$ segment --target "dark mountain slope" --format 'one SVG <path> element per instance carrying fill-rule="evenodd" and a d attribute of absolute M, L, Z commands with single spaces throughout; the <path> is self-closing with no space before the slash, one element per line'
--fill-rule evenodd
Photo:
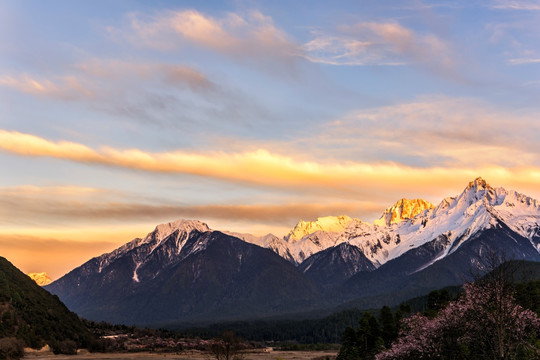
<path fill-rule="evenodd" d="M 219 232 L 209 232 L 201 233 L 194 231 L 184 245 L 179 255 L 179 261 L 167 267 L 156 269 L 157 276 L 151 280 L 136 282 L 121 270 L 126 267 L 123 258 L 119 258 L 106 273 L 98 273 L 89 279 L 89 285 L 83 283 L 78 286 L 76 294 L 71 294 L 54 282 L 50 288 L 62 298 L 70 299 L 73 310 L 89 319 L 131 324 L 161 323 L 190 320 L 203 321 L 255 317 L 301 310 L 308 303 L 317 302 L 319 297 L 315 285 L 304 277 L 292 264 L 271 251 Z M 102 277 L 117 277 L 118 281 L 104 287 L 94 285 L 103 283 Z"/>
<path fill-rule="evenodd" d="M 52 295 L 38 285 L 4 258 L 0 256 L 0 337 L 16 337 L 22 340 L 30 347 L 39 348 L 46 344 L 50 345 L 54 348 L 59 342 L 73 339 L 79 346 L 86 345 L 90 338 L 90 333 L 76 314 L 72 313 L 60 301 L 57 296 Z"/>
<path fill-rule="evenodd" d="M 355 274 L 361 271 L 372 271 L 376 269 L 372 262 L 367 258 L 361 250 L 357 247 L 348 243 L 341 244 L 314 254 L 302 262 L 297 268 L 320 286 L 327 289 L 343 282 Z"/>

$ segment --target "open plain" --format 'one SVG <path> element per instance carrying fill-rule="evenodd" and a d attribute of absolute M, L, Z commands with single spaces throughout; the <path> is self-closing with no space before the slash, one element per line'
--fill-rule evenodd
<path fill-rule="evenodd" d="M 39 360 L 84 360 L 88 359 L 105 360 L 132 360 L 155 359 L 178 360 L 210 360 L 215 358 L 209 352 L 191 351 L 187 351 L 176 354 L 164 353 L 151 353 L 147 352 L 135 353 L 91 353 L 72 355 L 54 355 L 50 354 L 44 355 L 26 355 L 24 359 Z M 273 351 L 267 352 L 259 350 L 245 352 L 243 355 L 243 360 L 316 360 L 335 359 L 338 351 Z"/>

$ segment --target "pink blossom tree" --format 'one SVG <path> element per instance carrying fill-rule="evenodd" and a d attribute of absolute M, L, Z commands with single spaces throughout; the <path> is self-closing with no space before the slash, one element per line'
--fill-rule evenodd
<path fill-rule="evenodd" d="M 391 348 L 377 355 L 376 360 L 419 359 L 491 359 L 512 360 L 520 358 L 540 359 L 540 351 L 533 345 L 540 332 L 540 320 L 534 312 L 525 309 L 516 303 L 508 284 L 503 277 L 464 285 L 465 292 L 463 296 L 442 309 L 434 319 L 419 314 L 406 319 L 399 338 L 393 343 Z"/>

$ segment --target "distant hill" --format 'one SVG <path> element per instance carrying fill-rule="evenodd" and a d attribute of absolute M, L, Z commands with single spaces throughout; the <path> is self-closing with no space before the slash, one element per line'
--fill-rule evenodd
<path fill-rule="evenodd" d="M 86 345 L 91 336 L 88 330 L 76 314 L 68 310 L 66 306 L 56 296 L 52 295 L 38 285 L 29 277 L 20 271 L 5 258 L 0 257 L 0 337 L 15 337 L 24 341 L 28 347 L 39 348 L 48 343 L 54 350 L 61 342 L 69 340 L 74 341 L 80 347 Z"/>

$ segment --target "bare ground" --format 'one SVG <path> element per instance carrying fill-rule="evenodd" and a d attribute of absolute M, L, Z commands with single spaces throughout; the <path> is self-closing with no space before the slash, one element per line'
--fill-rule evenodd
<path fill-rule="evenodd" d="M 90 359 L 103 360 L 136 360 L 153 359 L 176 360 L 212 360 L 213 358 L 209 353 L 197 351 L 187 351 L 176 354 L 164 354 L 143 352 L 139 353 L 108 353 L 104 354 L 98 353 L 81 353 L 77 355 L 73 355 L 29 354 L 23 358 L 27 360 L 86 360 Z M 338 351 L 277 351 L 265 352 L 261 350 L 254 350 L 243 354 L 243 360 L 316 360 L 335 359 Z"/>

